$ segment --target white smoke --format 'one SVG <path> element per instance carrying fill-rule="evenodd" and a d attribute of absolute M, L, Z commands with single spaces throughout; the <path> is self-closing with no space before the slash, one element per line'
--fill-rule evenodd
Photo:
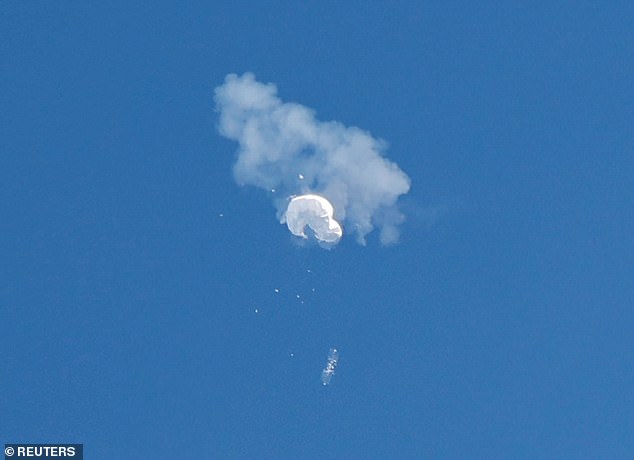
<path fill-rule="evenodd" d="M 364 245 L 366 235 L 376 226 L 380 228 L 382 244 L 396 243 L 399 235 L 398 226 L 404 219 L 396 207 L 397 197 L 409 191 L 410 179 L 399 167 L 382 156 L 385 144 L 359 128 L 345 126 L 337 122 L 323 122 L 316 120 L 312 110 L 299 104 L 282 102 L 277 96 L 277 88 L 272 84 L 264 84 L 257 81 L 252 73 L 241 75 L 228 74 L 223 85 L 215 88 L 215 102 L 220 115 L 219 130 L 222 135 L 239 143 L 237 160 L 234 166 L 235 179 L 241 185 L 253 185 L 284 196 L 274 200 L 281 223 L 288 222 L 286 215 L 289 195 L 311 194 L 326 198 L 334 208 L 334 216 L 344 227 L 356 234 L 359 242 Z"/>

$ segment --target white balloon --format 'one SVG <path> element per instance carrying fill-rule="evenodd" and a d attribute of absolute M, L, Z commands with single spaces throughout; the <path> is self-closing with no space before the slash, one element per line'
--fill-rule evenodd
<path fill-rule="evenodd" d="M 332 244 L 336 244 L 342 236 L 343 233 L 341 225 L 334 219 L 334 209 L 331 203 L 325 198 L 321 196 L 313 194 L 307 194 L 294 197 L 289 202 L 285 215 L 286 224 L 291 232 L 295 235 L 306 239 L 308 237 L 305 232 L 307 226 L 311 229 L 316 239 L 322 242 Z"/>

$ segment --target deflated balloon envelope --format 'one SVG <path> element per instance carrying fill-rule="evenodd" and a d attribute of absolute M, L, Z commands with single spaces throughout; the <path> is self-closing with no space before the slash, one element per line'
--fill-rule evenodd
<path fill-rule="evenodd" d="M 307 194 L 294 197 L 289 202 L 285 215 L 286 224 L 291 232 L 295 235 L 304 238 L 308 238 L 305 232 L 307 225 L 312 231 L 316 239 L 322 242 L 333 244 L 337 243 L 342 236 L 342 229 L 339 223 L 334 219 L 334 209 L 331 203 L 325 198 L 321 196 L 313 194 Z"/>

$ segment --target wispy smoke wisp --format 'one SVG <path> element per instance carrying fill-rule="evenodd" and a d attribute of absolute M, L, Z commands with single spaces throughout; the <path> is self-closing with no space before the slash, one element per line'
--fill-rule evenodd
<path fill-rule="evenodd" d="M 313 110 L 296 103 L 285 103 L 277 97 L 277 88 L 272 84 L 264 84 L 257 81 L 252 73 L 227 75 L 224 84 L 215 89 L 215 103 L 220 115 L 219 130 L 222 135 L 239 143 L 237 160 L 234 166 L 234 177 L 240 185 L 253 185 L 274 193 L 274 201 L 281 222 L 285 222 L 284 215 L 288 205 L 288 197 L 303 194 L 316 194 L 324 197 L 333 205 L 335 217 L 349 233 L 355 233 L 359 242 L 364 245 L 366 236 L 376 225 L 380 230 L 382 244 L 394 244 L 399 237 L 398 225 L 404 220 L 396 205 L 398 197 L 408 192 L 410 185 L 409 177 L 394 163 L 382 156 L 386 143 L 373 137 L 367 132 L 355 127 L 347 127 L 338 122 L 323 122 L 316 120 Z"/>

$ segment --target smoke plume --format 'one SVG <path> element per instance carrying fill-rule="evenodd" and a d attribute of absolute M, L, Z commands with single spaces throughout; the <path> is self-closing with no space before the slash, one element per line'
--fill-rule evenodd
<path fill-rule="evenodd" d="M 342 224 L 346 233 L 356 234 L 358 243 L 365 244 L 365 236 L 377 226 L 380 230 L 380 239 L 383 244 L 395 243 L 399 237 L 398 225 L 404 220 L 396 205 L 398 197 L 408 192 L 410 185 L 409 177 L 394 163 L 383 157 L 385 143 L 373 137 L 367 132 L 355 127 L 347 127 L 338 122 L 322 122 L 316 119 L 313 110 L 296 103 L 284 102 L 278 98 L 275 85 L 259 83 L 251 72 L 240 76 L 229 74 L 222 85 L 215 89 L 215 101 L 219 115 L 219 133 L 239 143 L 234 172 L 235 180 L 241 185 L 252 185 L 271 192 L 281 223 L 287 222 L 286 214 L 290 198 L 297 195 L 318 195 L 334 206 L 334 219 Z"/>

